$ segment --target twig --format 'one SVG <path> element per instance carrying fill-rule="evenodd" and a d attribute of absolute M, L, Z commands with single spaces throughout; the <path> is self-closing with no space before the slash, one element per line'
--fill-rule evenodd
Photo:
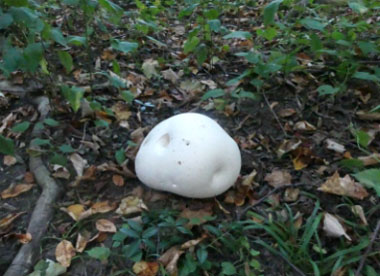
<path fill-rule="evenodd" d="M 371 250 L 374 242 L 380 230 L 380 220 L 378 220 L 375 230 L 372 236 L 369 244 L 364 253 L 362 257 L 358 268 L 355 273 L 355 276 L 360 276 L 361 272 L 363 268 L 369 253 L 370 253 Z"/>
<path fill-rule="evenodd" d="M 289 188 L 294 188 L 302 186 L 307 185 L 307 183 L 298 183 L 294 184 L 291 184 L 277 187 L 272 190 L 262 197 L 257 201 L 255 203 L 244 208 L 237 216 L 239 220 L 246 212 L 255 207 L 259 205 L 265 201 L 268 197 L 277 192 L 284 189 Z"/>
<path fill-rule="evenodd" d="M 262 93 L 266 103 L 268 106 L 268 107 L 276 120 L 280 127 L 282 131 L 285 136 L 285 137 L 289 137 L 288 136 L 286 132 L 277 115 L 271 107 L 269 102 L 266 96 L 265 92 Z"/>

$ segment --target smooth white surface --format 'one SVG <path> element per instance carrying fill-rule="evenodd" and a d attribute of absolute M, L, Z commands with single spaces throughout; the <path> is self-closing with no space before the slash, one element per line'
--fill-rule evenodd
<path fill-rule="evenodd" d="M 171 192 L 185 197 L 198 198 L 212 197 L 221 194 L 234 184 L 240 172 L 241 166 L 241 157 L 239 149 L 235 141 L 213 120 L 207 116 L 195 113 L 184 113 L 166 119 L 154 127 L 143 141 L 135 160 L 135 168 L 138 178 L 145 184 L 154 189 Z"/>

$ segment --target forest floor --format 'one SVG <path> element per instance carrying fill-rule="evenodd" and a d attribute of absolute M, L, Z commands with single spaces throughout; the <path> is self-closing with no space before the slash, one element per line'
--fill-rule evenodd
<path fill-rule="evenodd" d="M 53 216 L 39 244 L 37 274 L 49 267 L 48 259 L 58 263 L 51 275 L 176 275 L 214 275 L 379 275 L 380 236 L 378 236 L 380 217 L 379 186 L 380 112 L 369 112 L 380 105 L 379 81 L 349 77 L 341 91 L 331 95 L 321 95 L 319 88 L 322 84 L 333 84 L 336 72 L 328 63 L 329 57 L 318 56 L 320 68 L 308 70 L 307 66 L 316 60 L 305 51 L 299 50 L 293 57 L 298 66 L 306 66 L 289 72 L 275 71 L 265 78 L 252 71 L 231 85 L 225 84 L 248 69 L 258 67 L 235 53 L 248 51 L 259 42 L 264 45 L 259 51 L 268 53 L 281 42 L 258 38 L 233 38 L 224 44 L 217 37 L 213 40 L 218 50 L 209 50 L 207 58 L 199 66 L 195 52 L 183 53 L 182 45 L 193 25 L 176 19 L 175 15 L 164 18 L 157 15 L 157 21 L 166 21 L 164 31 L 147 33 L 152 39 L 136 39 L 140 46 L 135 53 L 119 52 L 107 45 L 110 37 L 125 36 L 120 29 L 103 26 L 113 31 L 92 37 L 89 63 L 84 48 L 72 46 L 69 51 L 75 63 L 69 73 L 54 55 L 54 47 L 45 53 L 50 65 L 50 76 L 41 74 L 34 77 L 19 71 L 12 73 L 8 81 L 1 76 L 0 133 L 15 142 L 15 156 L 0 154 L 0 275 L 5 273 L 22 245 L 33 239 L 27 232 L 33 210 L 42 191 L 29 164 L 30 156 L 39 155 L 62 192 L 53 205 Z M 135 178 L 134 161 L 139 145 L 150 130 L 163 119 L 184 112 L 202 113 L 216 120 L 239 145 L 242 158 L 241 174 L 234 186 L 222 195 L 207 199 L 190 199 L 150 189 Z M 234 26 L 235 30 L 254 31 L 247 19 L 252 15 L 261 18 L 264 5 L 247 10 L 243 6 L 222 12 L 223 26 Z M 75 100 L 62 94 L 57 82 L 77 87 L 84 91 L 79 110 L 75 112 Z M 74 13 L 68 5 L 52 11 L 65 34 L 74 32 L 65 21 Z M 41 124 L 35 102 L 39 96 L 49 96 L 51 111 Z M 39 89 L 21 94 L 12 93 L 11 86 L 23 91 L 39 82 Z M 76 35 L 84 33 L 79 17 L 69 24 L 77 24 Z M 37 138 L 31 133 L 38 122 L 43 132 Z M 264 84 L 258 88 L 251 79 L 261 79 Z M 361 70 L 376 67 L 376 63 L 367 63 Z M 125 40 L 131 40 L 134 34 L 132 30 Z M 114 82 L 123 82 L 126 88 L 121 88 Z M 359 62 L 362 58 L 359 54 L 352 58 Z M 371 60 L 379 62 L 378 56 L 372 55 Z M 131 5 L 125 10 L 139 10 Z M 220 50 L 229 43 L 228 51 Z M 349 8 L 341 7 L 342 14 Z"/>

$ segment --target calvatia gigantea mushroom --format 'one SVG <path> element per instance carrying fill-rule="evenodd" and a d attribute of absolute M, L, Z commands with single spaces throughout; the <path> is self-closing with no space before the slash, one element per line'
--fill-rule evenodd
<path fill-rule="evenodd" d="M 135 159 L 135 168 L 138 178 L 145 184 L 154 189 L 170 192 L 186 197 L 197 198 L 204 198 L 216 196 L 224 192 L 234 184 L 240 172 L 241 166 L 241 157 L 239 149 L 235 141 L 213 120 L 207 116 L 195 113 L 183 113 L 164 120 L 153 128 L 143 141 Z"/>

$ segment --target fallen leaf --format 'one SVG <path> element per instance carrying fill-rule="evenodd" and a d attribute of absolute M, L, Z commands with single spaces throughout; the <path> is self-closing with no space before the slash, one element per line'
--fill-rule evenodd
<path fill-rule="evenodd" d="M 32 172 L 29 171 L 25 173 L 24 176 L 24 181 L 29 184 L 35 183 L 34 182 L 34 176 Z"/>
<path fill-rule="evenodd" d="M 191 228 L 195 225 L 200 225 L 206 222 L 207 222 L 207 217 L 213 216 L 212 215 L 213 213 L 211 209 L 210 210 L 204 209 L 194 211 L 187 208 L 180 213 L 179 217 L 189 219 L 189 223 L 186 225 L 190 228 Z"/>
<path fill-rule="evenodd" d="M 85 210 L 84 206 L 80 204 L 75 204 L 71 205 L 66 208 L 64 207 L 63 207 L 59 209 L 65 212 L 72 218 L 76 221 L 79 221 L 81 215 Z"/>
<path fill-rule="evenodd" d="M 287 188 L 284 193 L 284 200 L 287 202 L 293 202 L 297 200 L 299 196 L 300 190 L 297 188 Z"/>
<path fill-rule="evenodd" d="M 112 205 L 108 200 L 106 201 L 98 202 L 94 203 L 91 207 L 92 212 L 95 214 L 96 213 L 106 213 L 115 209 L 116 208 L 116 204 L 112 203 Z"/>
<path fill-rule="evenodd" d="M 3 159 L 3 161 L 4 165 L 8 166 L 12 166 L 17 163 L 17 161 L 15 157 L 10 155 L 5 155 Z"/>
<path fill-rule="evenodd" d="M 25 244 L 29 243 L 32 239 L 32 235 L 30 233 L 27 233 L 23 234 L 14 234 L 14 235 L 19 242 L 23 244 Z"/>
<path fill-rule="evenodd" d="M 78 234 L 76 242 L 75 250 L 80 253 L 82 253 L 85 249 L 87 245 L 90 240 L 90 236 L 91 236 L 90 232 L 86 231 L 85 231 L 78 233 Z"/>
<path fill-rule="evenodd" d="M 129 106 L 127 103 L 118 101 L 112 108 L 112 112 L 113 111 L 118 121 L 127 121 L 130 117 L 132 114 L 133 113 L 129 110 Z"/>
<path fill-rule="evenodd" d="M 76 255 L 75 250 L 71 242 L 66 240 L 62 240 L 57 246 L 55 252 L 56 259 L 61 265 L 65 267 L 69 267 L 71 263 L 71 259 Z"/>
<path fill-rule="evenodd" d="M 140 261 L 136 263 L 135 263 L 132 268 L 133 272 L 139 276 L 155 276 L 157 273 L 159 268 L 159 264 L 156 262 L 152 262 Z"/>
<path fill-rule="evenodd" d="M 362 161 L 364 166 L 369 166 L 374 165 L 380 163 L 380 153 L 373 153 L 372 155 L 359 157 L 357 158 Z"/>
<path fill-rule="evenodd" d="M 275 188 L 287 185 L 290 185 L 291 183 L 292 178 L 288 171 L 280 170 L 275 169 L 275 170 L 265 176 L 264 180 L 268 182 L 268 184 Z"/>
<path fill-rule="evenodd" d="M 144 61 L 142 65 L 142 71 L 143 71 L 145 76 L 149 79 L 155 75 L 158 75 L 156 68 L 160 65 L 159 64 L 157 60 L 149 59 L 148 59 Z"/>
<path fill-rule="evenodd" d="M 302 169 L 307 167 L 316 157 L 311 150 L 307 147 L 298 147 L 298 148 L 292 151 L 293 160 L 292 158 L 292 160 L 294 169 L 297 170 L 302 170 Z"/>
<path fill-rule="evenodd" d="M 20 213 L 13 214 L 9 214 L 5 217 L 0 220 L 0 229 L 4 229 L 8 228 L 13 221 L 26 212 L 18 212 Z"/>
<path fill-rule="evenodd" d="M 116 233 L 117 230 L 115 224 L 112 222 L 106 219 L 100 219 L 96 221 L 96 229 L 101 232 Z"/>
<path fill-rule="evenodd" d="M 69 158 L 73 165 L 76 172 L 78 176 L 82 176 L 83 174 L 84 169 L 87 165 L 87 160 L 83 159 L 79 154 L 75 153 L 72 153 Z"/>
<path fill-rule="evenodd" d="M 359 217 L 363 224 L 364 225 L 368 225 L 367 219 L 366 219 L 363 208 L 361 208 L 363 207 L 359 205 L 355 205 L 351 207 L 351 211 L 357 216 Z"/>
<path fill-rule="evenodd" d="M 327 235 L 327 236 L 334 237 L 339 237 L 344 236 L 347 240 L 351 241 L 351 239 L 347 234 L 342 225 L 336 217 L 326 212 L 324 215 L 323 228 L 323 229 Z"/>
<path fill-rule="evenodd" d="M 185 80 L 180 83 L 180 88 L 186 92 L 190 93 L 191 95 L 195 95 L 195 94 L 203 91 L 204 89 L 204 85 L 202 85 L 199 81 L 191 80 Z"/>
<path fill-rule="evenodd" d="M 207 238 L 207 234 L 203 234 L 200 238 L 196 239 L 190 240 L 182 244 L 181 247 L 182 250 L 186 250 L 191 248 L 197 245 L 206 238 Z"/>
<path fill-rule="evenodd" d="M 284 155 L 288 153 L 297 149 L 302 143 L 302 141 L 300 140 L 287 140 L 285 139 L 278 148 L 276 152 L 278 158 L 280 158 Z"/>
<path fill-rule="evenodd" d="M 376 121 L 380 120 L 380 112 L 369 112 L 363 111 L 359 111 L 355 113 L 357 114 L 356 115 L 362 120 Z"/>
<path fill-rule="evenodd" d="M 6 190 L 2 191 L 1 196 L 4 199 L 16 197 L 22 193 L 26 192 L 33 188 L 34 185 L 32 184 L 20 184 L 14 185 L 16 184 L 11 184 Z"/>
<path fill-rule="evenodd" d="M 115 185 L 120 187 L 124 186 L 125 182 L 124 184 L 124 178 L 122 176 L 115 174 L 114 176 L 113 174 L 112 180 Z"/>
<path fill-rule="evenodd" d="M 128 215 L 130 214 L 142 212 L 144 210 L 148 210 L 147 206 L 145 204 L 142 199 L 134 196 L 129 196 L 127 197 L 122 199 L 122 200 L 117 210 L 116 211 L 117 214 L 124 215 Z"/>
<path fill-rule="evenodd" d="M 177 276 L 178 272 L 178 269 L 177 264 L 180 257 L 185 251 L 181 250 L 179 246 L 174 246 L 169 249 L 163 254 L 161 256 L 158 261 L 163 264 L 163 265 L 170 276 Z"/>
<path fill-rule="evenodd" d="M 69 179 L 71 175 L 69 171 L 64 167 L 60 165 L 54 165 L 53 167 L 54 173 L 52 174 L 54 178 L 59 178 L 68 180 Z"/>
<path fill-rule="evenodd" d="M 201 80 L 201 83 L 206 85 L 206 87 L 207 85 L 209 89 L 215 89 L 217 88 L 217 84 L 213 80 L 209 79 L 210 80 Z"/>
<path fill-rule="evenodd" d="M 304 131 L 308 132 L 311 131 L 315 131 L 316 129 L 316 127 L 315 126 L 311 124 L 306 121 L 301 121 L 297 122 L 294 126 L 294 130 L 300 131 Z"/>
<path fill-rule="evenodd" d="M 161 71 L 161 73 L 164 79 L 171 81 L 174 85 L 175 84 L 179 78 L 178 74 L 176 73 L 171 69 L 166 69 L 168 70 Z"/>
<path fill-rule="evenodd" d="M 325 141 L 327 149 L 340 153 L 344 153 L 346 150 L 344 146 L 338 143 L 331 139 L 326 139 L 326 141 Z"/>
<path fill-rule="evenodd" d="M 279 116 L 284 118 L 289 117 L 295 114 L 296 114 L 296 110 L 292 108 L 288 108 L 284 109 L 281 109 L 278 113 Z"/>
<path fill-rule="evenodd" d="M 329 178 L 328 178 L 326 182 L 322 184 L 323 185 L 317 189 L 319 190 L 328 193 L 339 195 L 347 196 L 361 200 L 368 196 L 368 193 L 365 188 L 358 183 L 353 180 L 348 174 L 342 178 L 340 177 L 337 171 Z"/>

